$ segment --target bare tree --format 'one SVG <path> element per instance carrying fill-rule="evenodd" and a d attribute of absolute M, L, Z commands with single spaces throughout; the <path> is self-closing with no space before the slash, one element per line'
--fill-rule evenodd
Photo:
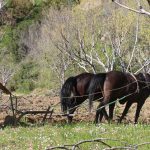
<path fill-rule="evenodd" d="M 12 59 L 7 48 L 5 47 L 1 47 L 0 50 L 0 79 L 1 83 L 5 86 L 6 85 L 8 81 L 11 77 L 14 71 L 13 67 L 14 68 L 12 61 Z M 1 30 L 0 31 L 0 42 L 2 41 L 5 35 L 5 31 Z"/>
<path fill-rule="evenodd" d="M 5 51 L 4 54 L 1 54 L 0 69 L 0 79 L 1 83 L 5 86 L 11 78 L 15 71 L 13 62 L 11 56 L 5 54 Z M 3 51 L 2 48 L 1 51 Z"/>
<path fill-rule="evenodd" d="M 65 81 L 65 73 L 71 63 L 71 59 L 63 53 L 59 53 L 53 62 L 53 63 L 50 67 L 55 73 L 56 74 L 58 79 L 60 80 L 60 84 L 63 85 Z M 57 62 L 56 60 L 57 58 Z"/>
<path fill-rule="evenodd" d="M 134 58 L 135 60 L 136 58 L 137 63 L 138 61 L 139 68 L 135 71 L 136 73 L 142 70 L 144 70 L 144 72 L 148 72 L 149 70 L 150 63 L 150 59 L 148 57 L 144 57 L 144 59 L 141 57 L 142 55 L 138 55 L 135 53 L 138 51 L 140 51 L 140 54 L 141 54 L 141 51 L 143 51 L 139 49 L 138 44 L 138 39 L 140 39 L 139 36 L 139 21 L 140 19 L 139 14 L 144 14 L 150 16 L 150 13 L 144 10 L 140 1 L 141 0 L 136 0 L 136 3 L 139 9 L 140 10 L 131 9 L 133 8 L 128 7 L 125 5 L 115 0 L 113 0 L 113 2 L 122 7 L 134 12 L 138 13 L 137 18 L 136 24 L 135 35 L 135 40 L 132 52 L 130 57 L 129 60 L 126 70 L 127 71 L 129 71 L 130 66 L 131 68 L 131 64 Z M 150 1 L 148 0 L 147 1 L 149 5 L 150 3 Z M 148 52 L 149 47 L 147 50 Z M 149 57 L 149 54 L 148 55 Z"/>
<path fill-rule="evenodd" d="M 143 51 L 143 47 L 149 47 L 149 37 L 146 33 L 147 33 L 146 27 L 144 32 L 141 32 L 145 26 L 148 26 L 148 24 L 144 19 L 150 19 L 141 14 L 139 18 L 144 20 L 141 21 L 136 18 L 140 14 L 132 13 L 127 10 L 117 6 L 115 10 L 113 5 L 107 6 L 107 10 L 101 6 L 91 10 L 87 11 L 83 10 L 79 10 L 74 13 L 70 8 L 66 8 L 58 11 L 58 10 L 51 9 L 43 11 L 44 14 L 46 14 L 40 21 L 34 24 L 29 27 L 26 33 L 21 33 L 20 44 L 26 45 L 28 47 L 30 55 L 37 60 L 42 67 L 46 67 L 51 70 L 55 73 L 61 83 L 63 83 L 66 75 L 66 71 L 71 67 L 75 67 L 87 72 L 106 72 L 112 70 L 119 70 L 126 71 L 126 70 L 135 72 L 143 70 L 148 70 L 149 59 L 148 56 L 148 50 L 146 53 Z M 48 63 L 43 62 L 48 60 Z"/>
<path fill-rule="evenodd" d="M 136 15 L 132 20 L 125 17 L 123 13 L 120 8 L 119 13 L 115 13 L 115 15 L 112 15 L 114 12 L 107 13 L 105 17 L 101 14 L 97 15 L 95 11 L 90 11 L 90 13 L 80 14 L 79 13 L 76 17 L 69 9 L 64 12 L 55 12 L 54 18 L 51 17 L 51 21 L 50 19 L 49 22 L 55 21 L 55 30 L 52 24 L 50 28 L 53 28 L 54 33 L 52 35 L 50 32 L 50 37 L 57 50 L 64 55 L 66 55 L 67 57 L 61 57 L 65 60 L 68 56 L 79 67 L 87 72 L 93 72 L 95 73 L 100 71 L 104 71 L 106 72 L 115 69 L 125 71 L 130 69 L 134 72 L 138 70 L 143 70 L 138 67 L 142 65 L 140 64 L 145 64 L 145 68 L 147 64 L 147 57 L 145 61 L 141 58 L 144 57 L 137 54 L 142 50 L 139 46 L 138 40 L 139 38 L 138 34 L 139 30 L 139 21 L 135 21 Z M 60 24 L 57 29 L 56 24 Z M 111 10 L 117 12 L 119 10 Z M 61 69 L 61 67 L 57 67 L 57 69 Z M 56 69 L 57 65 L 54 65 Z M 130 52 L 133 48 L 132 53 Z M 135 63 L 137 67 L 136 69 Z M 102 23 L 98 22 L 101 21 Z"/>
<path fill-rule="evenodd" d="M 95 73 L 97 72 L 97 67 L 98 65 L 102 67 L 102 70 L 106 71 L 111 70 L 112 65 L 112 61 L 109 58 L 108 53 L 106 49 L 106 45 L 101 49 L 97 50 L 96 48 L 101 39 L 100 31 L 97 30 L 94 25 L 94 21 L 92 21 L 88 20 L 88 15 L 87 17 L 86 24 L 77 18 L 70 17 L 70 20 L 68 20 L 64 22 L 65 26 L 63 29 L 59 30 L 60 37 L 58 41 L 55 41 L 55 45 L 60 52 L 64 53 L 70 57 L 77 65 L 85 71 L 87 72 L 91 71 Z M 99 56 L 100 52 L 106 60 L 107 58 L 107 63 L 104 62 Z M 87 35 L 85 35 L 85 32 L 87 32 Z M 67 15 L 66 18 L 68 18 Z M 68 23 L 69 25 L 69 26 L 67 25 Z M 77 22 L 80 21 L 82 22 Z M 87 36 L 88 34 L 88 38 Z"/>

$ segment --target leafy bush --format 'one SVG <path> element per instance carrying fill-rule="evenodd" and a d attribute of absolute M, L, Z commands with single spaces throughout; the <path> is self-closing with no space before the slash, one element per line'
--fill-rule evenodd
<path fill-rule="evenodd" d="M 29 92 L 33 90 L 36 86 L 36 81 L 38 77 L 38 70 L 37 66 L 34 62 L 30 61 L 22 63 L 20 68 L 16 73 L 13 78 L 10 84 L 11 89 L 13 88 L 15 90 L 21 92 Z"/>

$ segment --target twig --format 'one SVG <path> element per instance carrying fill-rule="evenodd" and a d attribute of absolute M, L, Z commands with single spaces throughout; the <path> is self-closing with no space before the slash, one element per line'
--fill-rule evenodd
<path fill-rule="evenodd" d="M 143 143 L 135 145 L 136 150 L 139 146 L 148 145 L 150 144 L 150 142 L 146 142 L 144 143 Z"/>
<path fill-rule="evenodd" d="M 115 147 L 102 149 L 105 150 L 119 150 L 124 149 L 131 150 L 135 150 L 135 148 L 129 147 L 123 147 L 119 146 L 121 147 Z"/>
<path fill-rule="evenodd" d="M 132 52 L 131 57 L 129 61 L 129 63 L 126 70 L 128 73 L 129 68 L 131 67 L 131 63 L 136 49 L 136 47 L 138 40 L 139 24 L 139 14 L 137 17 L 137 21 L 135 35 L 135 39 L 134 46 Z"/>
<path fill-rule="evenodd" d="M 143 8 L 141 5 L 139 9 L 141 10 L 137 10 L 129 7 L 116 1 L 117 0 L 112 0 L 113 2 L 120 6 L 133 12 L 146 15 L 150 17 L 150 12 L 149 12 L 144 9 Z"/>
<path fill-rule="evenodd" d="M 56 146 L 54 147 L 50 147 L 45 150 L 47 150 L 60 149 L 70 150 L 71 149 L 64 147 L 66 146 Z"/>
<path fill-rule="evenodd" d="M 76 144 L 72 147 L 72 150 L 73 150 L 77 149 L 75 148 L 84 143 L 98 142 L 99 142 L 108 147 L 111 148 L 111 146 L 101 140 L 103 140 L 101 137 L 100 139 L 86 140 L 81 141 Z"/>
<path fill-rule="evenodd" d="M 142 70 L 142 69 L 150 64 L 150 60 L 144 64 L 141 68 L 137 70 L 134 74 L 136 74 Z"/>

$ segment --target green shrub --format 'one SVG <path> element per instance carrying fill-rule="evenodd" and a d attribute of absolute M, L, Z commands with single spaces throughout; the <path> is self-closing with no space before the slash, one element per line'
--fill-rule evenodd
<path fill-rule="evenodd" d="M 10 87 L 14 89 L 15 91 L 22 92 L 24 93 L 29 92 L 35 89 L 36 85 L 36 83 L 38 76 L 38 69 L 37 65 L 33 62 L 31 61 L 26 62 L 22 63 L 20 68 L 16 73 L 12 79 L 11 84 L 10 82 Z"/>

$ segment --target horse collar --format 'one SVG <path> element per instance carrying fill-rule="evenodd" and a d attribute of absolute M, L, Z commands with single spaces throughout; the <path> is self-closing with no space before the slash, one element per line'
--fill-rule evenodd
<path fill-rule="evenodd" d="M 134 74 L 130 73 L 133 78 L 134 78 L 137 85 L 137 87 L 136 92 L 139 93 L 140 89 L 139 88 L 139 84 L 137 79 L 136 78 Z"/>

